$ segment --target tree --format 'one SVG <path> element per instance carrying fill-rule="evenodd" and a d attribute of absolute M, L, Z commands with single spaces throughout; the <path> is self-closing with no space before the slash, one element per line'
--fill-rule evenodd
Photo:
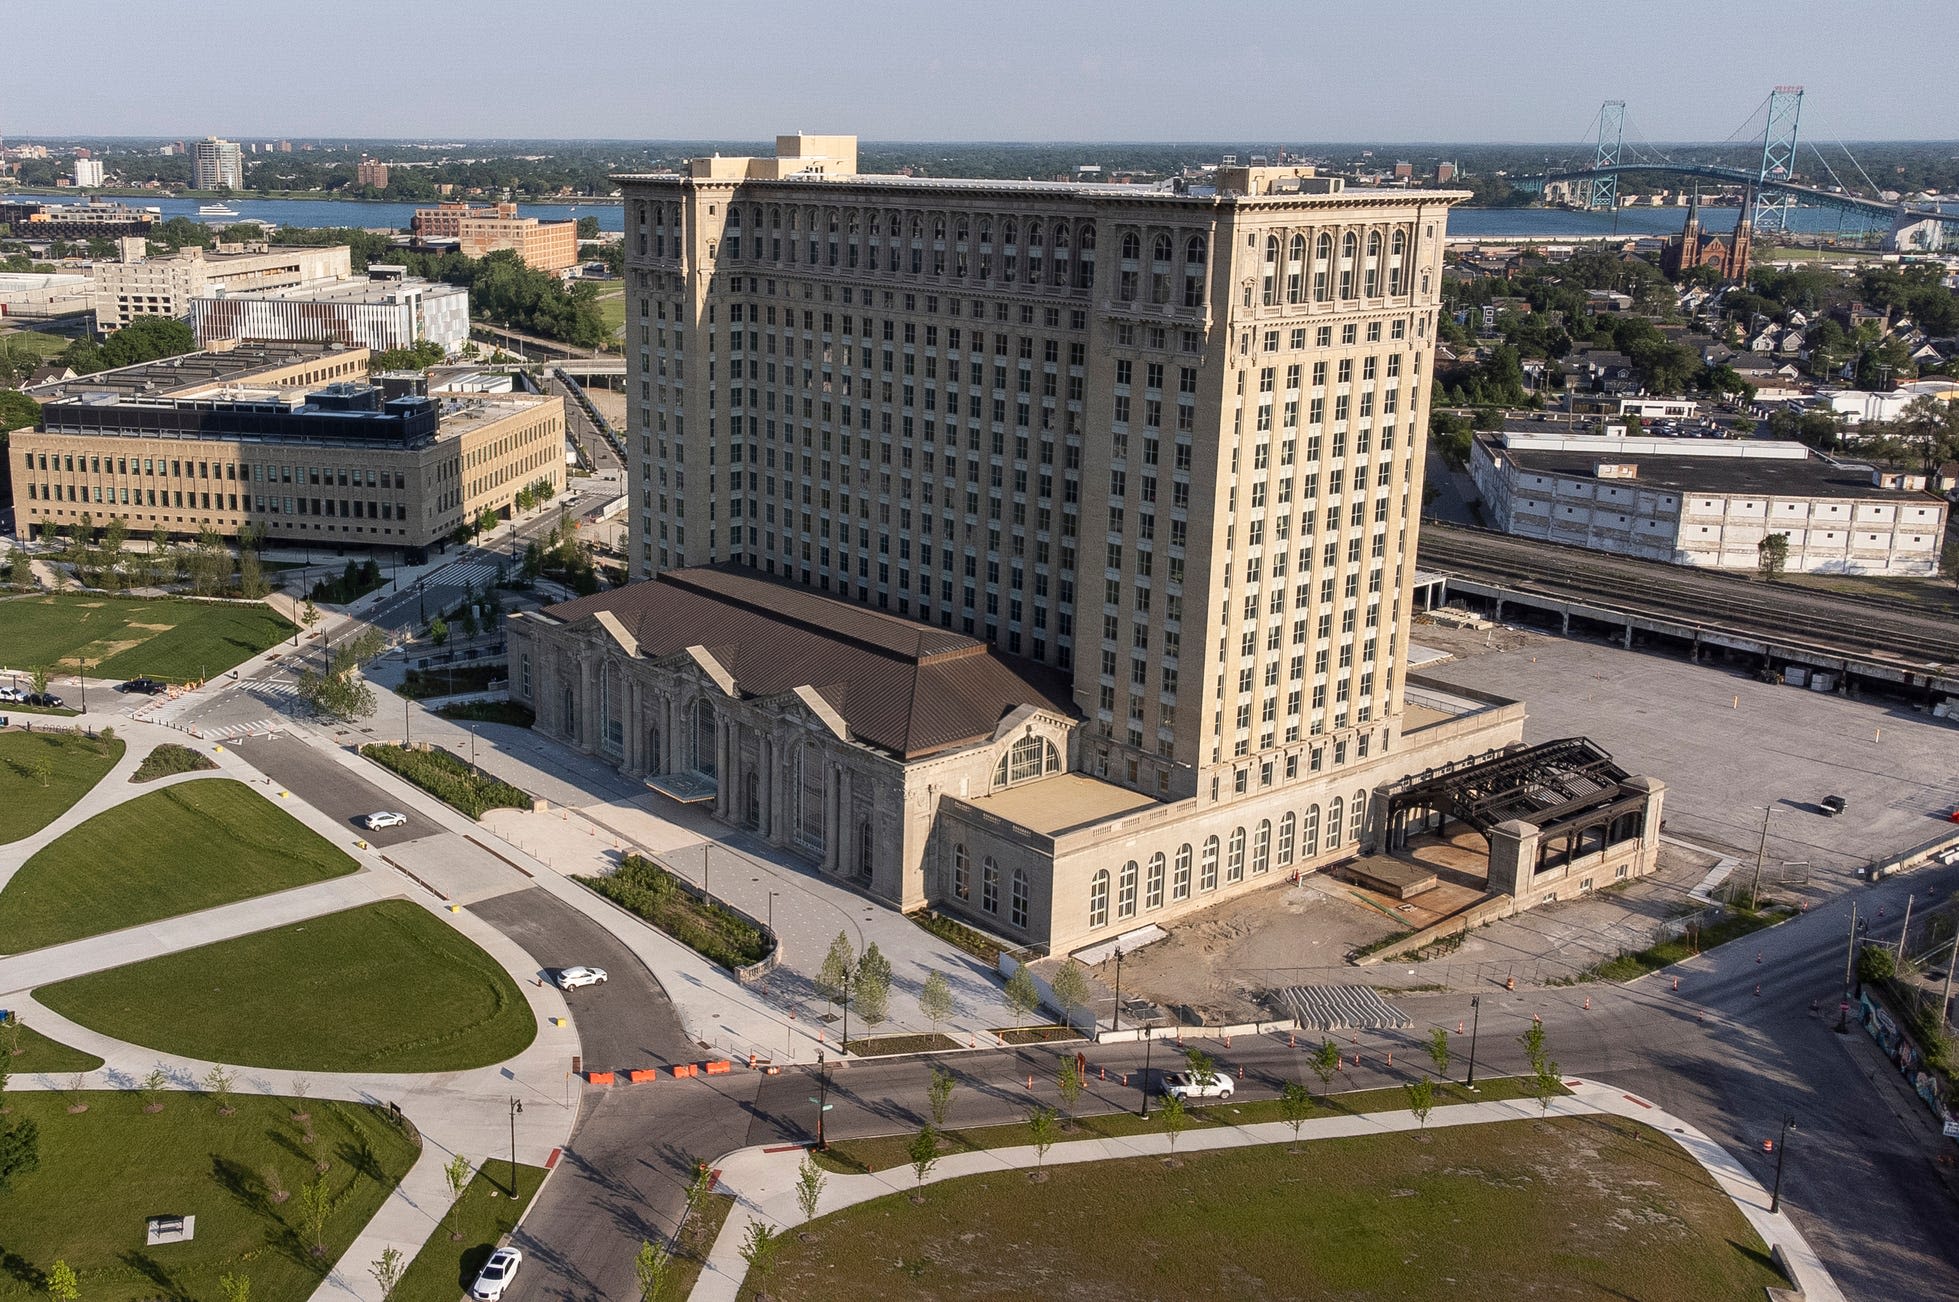
<path fill-rule="evenodd" d="M 1059 1005 L 1064 1021 L 1071 1020 L 1075 1010 L 1086 1005 L 1089 997 L 1089 985 L 1082 965 L 1072 958 L 1063 960 L 1050 979 L 1050 987 L 1056 1001 Z"/>
<path fill-rule="evenodd" d="M 848 985 L 854 975 L 855 951 L 846 932 L 840 931 L 832 943 L 817 973 L 813 983 L 828 1003 L 840 1003 L 846 997 Z"/>
<path fill-rule="evenodd" d="M 39 404 L 25 394 L 11 388 L 0 388 L 0 433 L 32 426 L 39 422 Z M 5 354 L 0 352 L 0 370 L 5 368 Z M 0 347 L 4 347 L 5 340 L 0 338 Z"/>
<path fill-rule="evenodd" d="M 382 1302 L 390 1302 L 399 1286 L 405 1266 L 402 1251 L 390 1245 L 370 1266 L 370 1274 L 375 1280 L 380 1290 Z"/>
<path fill-rule="evenodd" d="M 299 1210 L 302 1226 L 312 1254 L 317 1257 L 325 1256 L 324 1229 L 333 1205 L 332 1195 L 322 1175 L 300 1188 L 299 1195 Z"/>
<path fill-rule="evenodd" d="M 1341 1062 L 1341 1054 L 1331 1040 L 1323 1040 L 1322 1044 L 1308 1060 L 1308 1064 L 1322 1082 L 1322 1097 L 1328 1092 L 1333 1075 L 1339 1070 Z"/>
<path fill-rule="evenodd" d="M 1519 1044 L 1525 1048 L 1528 1061 L 1534 1068 L 1544 1061 L 1546 1056 L 1546 1033 L 1542 1021 L 1534 1019 L 1527 1028 L 1519 1037 Z"/>
<path fill-rule="evenodd" d="M 50 670 L 45 666 L 38 666 L 30 671 L 30 685 L 35 693 L 46 693 Z"/>
<path fill-rule="evenodd" d="M 1424 1129 L 1434 1104 L 1434 1083 L 1430 1078 L 1420 1077 L 1404 1084 L 1410 1111 L 1416 1118 L 1420 1127 Z"/>
<path fill-rule="evenodd" d="M 908 1144 L 907 1155 L 917 1181 L 920 1186 L 938 1160 L 938 1138 L 932 1126 L 928 1124 L 922 1127 Z"/>
<path fill-rule="evenodd" d="M 429 624 L 429 636 L 434 645 L 440 647 L 447 641 L 449 634 L 449 627 L 446 621 L 441 615 L 437 615 Z"/>
<path fill-rule="evenodd" d="M 28 772 L 44 788 L 49 786 L 53 772 L 53 764 L 51 758 L 45 755 L 37 755 L 28 762 Z"/>
<path fill-rule="evenodd" d="M 87 338 L 79 339 L 62 354 L 63 362 L 81 375 L 117 368 L 196 351 L 196 337 L 187 324 L 170 318 L 154 316 L 137 316 L 127 325 L 109 335 L 99 346 Z"/>
<path fill-rule="evenodd" d="M 892 972 L 891 966 L 873 940 L 867 947 L 858 965 L 857 978 L 852 1003 L 867 1025 L 875 1026 L 887 1018 Z"/>
<path fill-rule="evenodd" d="M 441 345 L 428 340 L 421 340 L 408 347 L 384 350 L 370 355 L 369 366 L 370 375 L 388 371 L 421 371 L 445 361 L 446 353 Z"/>
<path fill-rule="evenodd" d="M 451 1199 L 450 1207 L 445 1213 L 445 1220 L 454 1215 L 454 1210 L 472 1177 L 472 1171 L 469 1159 L 461 1153 L 456 1153 L 443 1169 L 446 1183 Z M 452 1228 L 450 1238 L 454 1241 L 461 1240 L 461 1232 Z"/>
<path fill-rule="evenodd" d="M 701 1213 L 712 1190 L 715 1176 L 707 1162 L 697 1159 L 693 1163 L 694 1173 L 686 1192 L 686 1213 L 690 1218 Z"/>
<path fill-rule="evenodd" d="M 241 596 L 251 599 L 263 598 L 269 589 L 263 575 L 263 568 L 256 551 L 247 550 L 240 553 L 239 564 L 239 591 Z"/>
<path fill-rule="evenodd" d="M 474 520 L 474 532 L 479 537 L 484 533 L 494 531 L 499 521 L 499 517 L 493 509 L 485 507 Z"/>
<path fill-rule="evenodd" d="M 741 1256 L 747 1264 L 758 1294 L 763 1291 L 774 1267 L 779 1244 L 779 1231 L 759 1221 L 751 1221 L 740 1249 Z"/>
<path fill-rule="evenodd" d="M 1040 1004 L 1040 996 L 1027 965 L 1023 963 L 1016 966 L 1005 987 L 1004 997 L 1015 1018 L 1015 1026 L 1019 1027 L 1025 1020 L 1027 1015 Z"/>
<path fill-rule="evenodd" d="M 51 1302 L 78 1302 L 80 1295 L 79 1282 L 75 1272 L 64 1259 L 57 1259 L 47 1273 L 45 1288 Z"/>
<path fill-rule="evenodd" d="M 949 980 L 943 972 L 933 971 L 928 976 L 921 991 L 919 1001 L 920 1011 L 930 1020 L 935 1036 L 941 1023 L 953 1014 L 953 998 Z"/>
<path fill-rule="evenodd" d="M 797 1183 L 797 1199 L 799 1208 L 805 1220 L 815 1220 L 827 1178 L 813 1156 L 805 1155 L 799 1167 Z"/>
<path fill-rule="evenodd" d="M 226 1116 L 232 1115 L 233 1111 L 229 1101 L 235 1078 L 232 1072 L 222 1064 L 216 1064 L 206 1075 L 203 1082 L 206 1089 L 217 1101 L 220 1114 Z"/>
<path fill-rule="evenodd" d="M 658 1244 L 643 1240 L 637 1253 L 634 1265 L 642 1302 L 659 1302 L 672 1271 L 673 1259 L 670 1249 L 664 1241 Z"/>
<path fill-rule="evenodd" d="M 1190 1123 L 1191 1119 L 1183 1099 L 1180 1095 L 1172 1094 L 1165 1098 L 1159 1110 L 1160 1123 L 1169 1137 L 1171 1149 L 1175 1151 L 1177 1140 Z"/>
<path fill-rule="evenodd" d="M 1447 1080 L 1452 1055 L 1446 1028 L 1437 1027 L 1432 1030 L 1428 1046 L 1428 1052 L 1437 1074 Z"/>
<path fill-rule="evenodd" d="M 1057 1138 L 1058 1130 L 1056 1114 L 1052 1109 L 1037 1104 L 1030 1113 L 1028 1123 L 1032 1140 L 1037 1152 L 1037 1168 L 1043 1167 L 1045 1155 Z"/>
<path fill-rule="evenodd" d="M 1187 1071 L 1193 1083 L 1201 1088 L 1207 1088 L 1216 1083 L 1217 1077 L 1216 1062 L 1212 1056 L 1192 1046 L 1185 1051 L 1186 1065 Z"/>
<path fill-rule="evenodd" d="M 1563 1091 L 1562 1082 L 1558 1064 L 1547 1057 L 1535 1062 L 1532 1074 L 1525 1081 L 1526 1092 L 1540 1102 L 1541 1112 L 1548 1113 L 1549 1100 Z"/>
<path fill-rule="evenodd" d="M 221 1302 L 250 1302 L 250 1277 L 228 1273 L 220 1277 L 219 1282 Z"/>
<path fill-rule="evenodd" d="M 376 707 L 373 690 L 350 671 L 335 671 L 324 674 L 309 672 L 303 673 L 297 686 L 298 695 L 318 714 L 348 721 L 356 720 L 372 713 Z"/>
<path fill-rule="evenodd" d="M 1071 1125 L 1075 1106 L 1078 1101 L 1083 1088 L 1079 1067 L 1073 1055 L 1064 1053 L 1058 1057 L 1058 1066 L 1056 1081 L 1064 1111 Z"/>
<path fill-rule="evenodd" d="M 0 1130 L 0 1193 L 5 1193 L 15 1177 L 28 1174 L 38 1169 L 38 1125 L 30 1118 L 23 1118 Z"/>
<path fill-rule="evenodd" d="M 1763 580 L 1772 582 L 1778 578 L 1786 565 L 1789 547 L 1789 535 L 1783 531 L 1766 534 L 1758 543 L 1758 567 Z"/>
<path fill-rule="evenodd" d="M 1304 1121 L 1311 1115 L 1315 1105 L 1310 1091 L 1300 1082 L 1287 1082 L 1282 1089 L 1279 1100 L 1283 1120 L 1290 1125 L 1297 1139 Z"/>
<path fill-rule="evenodd" d="M 928 1087 L 928 1103 L 934 1127 L 943 1128 L 947 1119 L 956 1081 L 952 1073 L 934 1065 L 931 1070 L 931 1081 Z"/>
<path fill-rule="evenodd" d="M 162 1104 L 158 1096 L 168 1082 L 168 1075 L 160 1065 L 151 1070 L 141 1082 L 138 1089 L 145 1102 L 145 1112 L 155 1112 L 162 1110 Z"/>

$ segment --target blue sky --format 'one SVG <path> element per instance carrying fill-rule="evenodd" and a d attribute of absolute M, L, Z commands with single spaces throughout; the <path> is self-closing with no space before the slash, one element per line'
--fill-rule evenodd
<path fill-rule="evenodd" d="M 1804 133 L 1816 139 L 1959 138 L 1947 95 L 1951 0 L 1789 0 L 1751 7 L 1676 0 L 1346 0 L 990 0 L 980 5 L 934 0 L 571 0 L 335 0 L 185 0 L 163 7 L 131 0 L 84 0 L 79 23 L 24 22 L 31 5 L 0 6 L 7 57 L 0 134 L 748 139 L 799 130 L 910 140 L 1573 141 L 1583 137 L 1601 99 L 1627 100 L 1630 133 L 1647 140 L 1721 140 L 1746 121 L 1774 83 L 1805 84 Z"/>

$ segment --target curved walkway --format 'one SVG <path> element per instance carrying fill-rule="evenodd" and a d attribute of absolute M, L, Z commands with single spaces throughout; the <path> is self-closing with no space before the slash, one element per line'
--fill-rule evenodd
<path fill-rule="evenodd" d="M 1571 1094 L 1551 1100 L 1548 1111 L 1563 1116 L 1610 1114 L 1634 1119 L 1667 1133 L 1701 1164 L 1771 1249 L 1780 1247 L 1805 1302 L 1845 1302 L 1844 1296 L 1794 1223 L 1784 1213 L 1769 1213 L 1769 1194 L 1719 1144 L 1695 1127 L 1641 1099 L 1598 1081 L 1566 1078 Z M 752 1222 L 785 1229 L 804 1222 L 796 1196 L 796 1182 L 804 1150 L 799 1147 L 741 1149 L 721 1159 L 719 1190 L 737 1198 L 691 1295 L 693 1302 L 735 1302 L 747 1267 L 739 1251 Z M 910 1193 L 919 1185 L 908 1166 L 862 1175 L 827 1174 L 818 1209 L 819 1217 L 891 1193 Z M 1055 1165 L 1172 1154 L 1169 1136 L 1160 1133 L 1128 1137 L 1074 1140 L 1053 1144 L 1044 1160 Z M 1040 1159 L 1032 1145 L 961 1153 L 940 1158 L 925 1183 L 996 1171 L 1035 1168 Z M 1414 1130 L 1421 1124 L 1406 1110 L 1310 1119 L 1300 1126 L 1299 1141 Z M 1223 1126 L 1186 1132 L 1177 1143 L 1183 1152 L 1296 1142 L 1289 1122 L 1271 1122 L 1237 1127 Z M 1539 1106 L 1530 1099 L 1449 1105 L 1431 1113 L 1430 1128 L 1531 1119 Z"/>

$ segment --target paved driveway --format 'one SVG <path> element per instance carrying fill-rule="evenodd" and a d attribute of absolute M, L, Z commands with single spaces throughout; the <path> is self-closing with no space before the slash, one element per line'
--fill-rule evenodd
<path fill-rule="evenodd" d="M 230 743 L 236 754 L 278 784 L 303 796 L 306 801 L 376 846 L 385 848 L 428 836 L 439 830 L 409 811 L 406 825 L 369 832 L 362 821 L 368 813 L 401 808 L 401 802 L 322 752 L 319 747 L 292 736 L 282 735 L 269 738 L 256 738 Z"/>

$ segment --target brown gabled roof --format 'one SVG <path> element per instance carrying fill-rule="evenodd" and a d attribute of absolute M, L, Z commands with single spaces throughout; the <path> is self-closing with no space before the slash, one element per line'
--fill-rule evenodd
<path fill-rule="evenodd" d="M 741 567 L 719 566 L 669 570 L 655 579 L 549 607 L 540 614 L 567 624 L 608 612 L 637 640 L 641 656 L 658 659 L 701 645 L 732 674 L 743 697 L 769 697 L 811 686 L 845 719 L 854 738 L 910 759 L 989 737 L 1002 717 L 1024 704 L 1075 715 L 1067 676 L 1045 665 L 1000 653 L 972 637 L 839 600 Z"/>

